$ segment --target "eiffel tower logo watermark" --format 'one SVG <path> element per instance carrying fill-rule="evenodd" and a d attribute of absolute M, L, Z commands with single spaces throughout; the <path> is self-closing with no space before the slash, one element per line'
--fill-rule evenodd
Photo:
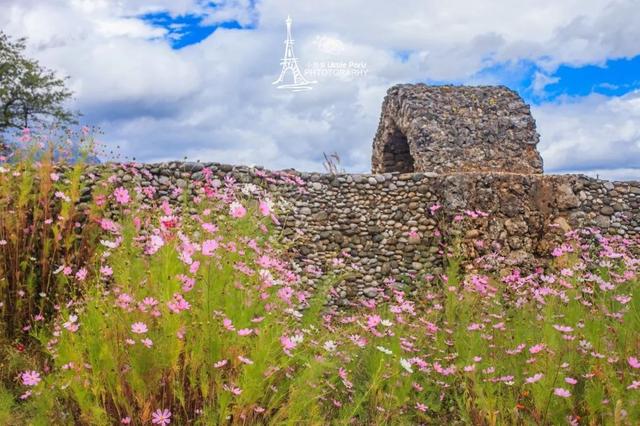
<path fill-rule="evenodd" d="M 282 68 L 280 75 L 277 80 L 272 83 L 274 85 L 279 89 L 286 89 L 294 92 L 311 90 L 316 81 L 310 81 L 306 79 L 300 70 L 297 59 L 293 50 L 294 42 L 291 31 L 292 21 L 291 17 L 289 15 L 286 20 L 287 33 L 287 37 L 284 43 L 285 45 L 285 52 L 281 62 Z M 287 78 L 290 73 L 291 77 Z"/>

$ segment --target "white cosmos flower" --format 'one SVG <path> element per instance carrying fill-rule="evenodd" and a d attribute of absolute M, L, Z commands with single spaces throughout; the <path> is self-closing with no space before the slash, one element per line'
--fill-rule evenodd
<path fill-rule="evenodd" d="M 334 341 L 330 340 L 329 340 L 325 342 L 323 346 L 325 350 L 326 350 L 329 352 L 334 352 L 337 347 L 336 343 Z"/>
<path fill-rule="evenodd" d="M 392 353 L 392 351 L 382 346 L 376 346 L 376 350 L 377 349 L 383 353 L 389 355 L 393 354 Z"/>
<path fill-rule="evenodd" d="M 247 184 L 246 184 L 241 188 L 241 192 L 246 195 L 251 195 L 257 193 L 258 189 L 258 188 L 255 184 L 249 183 Z"/>
<path fill-rule="evenodd" d="M 401 357 L 400 362 L 401 365 L 407 372 L 412 373 L 413 373 L 412 364 L 409 360 L 402 358 Z"/>

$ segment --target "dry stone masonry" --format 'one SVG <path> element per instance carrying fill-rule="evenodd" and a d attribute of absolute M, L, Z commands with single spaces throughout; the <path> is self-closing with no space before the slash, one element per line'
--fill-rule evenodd
<path fill-rule="evenodd" d="M 483 259 L 483 264 L 527 269 L 550 257 L 551 250 L 566 231 L 580 227 L 598 227 L 606 234 L 629 238 L 640 238 L 640 182 L 610 182 L 579 175 L 542 175 L 542 163 L 536 148 L 538 136 L 528 108 L 515 93 L 505 88 L 401 85 L 390 89 L 384 102 L 381 121 L 374 143 L 373 174 L 323 174 L 292 171 L 268 172 L 263 169 L 214 163 L 110 164 L 93 166 L 85 176 L 91 181 L 81 200 L 87 202 L 91 197 L 91 186 L 98 184 L 100 177 L 114 174 L 126 185 L 157 186 L 159 196 L 179 204 L 175 187 L 199 194 L 205 167 L 221 180 L 230 174 L 239 182 L 265 186 L 285 207 L 280 216 L 284 235 L 292 257 L 302 272 L 315 268 L 333 270 L 344 262 L 355 266 L 337 287 L 332 302 L 342 305 L 360 297 L 377 298 L 387 278 L 404 278 L 409 286 L 416 281 L 412 277 L 441 272 L 445 251 L 454 249 L 469 260 L 465 267 L 472 269 L 481 267 L 474 259 Z M 309 285 L 316 285 L 309 274 Z"/>
<path fill-rule="evenodd" d="M 536 148 L 539 138 L 529 108 L 516 93 L 503 86 L 494 87 L 434 86 L 404 84 L 395 86 L 388 91 L 383 104 L 380 122 L 373 144 L 372 167 L 374 173 L 397 172 L 425 172 L 444 173 L 474 171 L 526 173 L 542 173 L 542 160 Z"/>
<path fill-rule="evenodd" d="M 640 182 L 610 182 L 577 175 L 556 175 L 485 173 L 468 173 L 437 175 L 417 173 L 354 174 L 336 175 L 313 173 L 287 172 L 287 176 L 299 178 L 302 184 L 276 184 L 263 177 L 264 170 L 242 166 L 233 166 L 214 163 L 175 163 L 131 165 L 128 170 L 137 169 L 135 174 L 115 164 L 94 166 L 87 175 L 111 175 L 110 167 L 126 185 L 158 186 L 158 195 L 181 205 L 173 191 L 177 186 L 197 194 L 205 166 L 221 179 L 230 174 L 239 182 L 265 186 L 289 206 L 281 215 L 285 238 L 291 246 L 291 256 L 304 271 L 310 264 L 325 271 L 335 269 L 335 258 L 358 266 L 338 287 L 335 303 L 342 304 L 359 297 L 377 297 L 386 278 L 407 276 L 409 284 L 414 274 L 433 274 L 439 272 L 443 264 L 443 237 L 458 239 L 464 256 L 479 257 L 526 269 L 548 257 L 561 234 L 570 229 L 585 226 L 596 226 L 608 234 L 632 238 L 640 238 Z M 472 218 L 464 212 L 485 212 L 489 216 Z M 82 201 L 90 200 L 91 190 L 86 190 Z M 464 218 L 460 223 L 454 220 L 459 212 Z M 429 208 L 443 206 L 432 215 Z"/>

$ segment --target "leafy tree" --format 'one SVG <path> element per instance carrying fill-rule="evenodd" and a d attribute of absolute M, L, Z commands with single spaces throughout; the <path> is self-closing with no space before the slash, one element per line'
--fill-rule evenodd
<path fill-rule="evenodd" d="M 48 124 L 53 123 L 66 124 L 75 123 L 75 114 L 64 107 L 64 102 L 72 96 L 72 92 L 66 88 L 65 83 L 66 78 L 60 78 L 52 71 L 41 66 L 37 61 L 24 56 L 25 44 L 25 38 L 14 40 L 0 30 L 0 150 L 2 150 L 2 135 L 11 129 L 17 129 L 29 127 L 38 124 Z"/>

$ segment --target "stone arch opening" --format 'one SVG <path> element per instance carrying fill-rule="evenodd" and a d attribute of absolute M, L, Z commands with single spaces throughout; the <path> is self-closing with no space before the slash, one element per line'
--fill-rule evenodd
<path fill-rule="evenodd" d="M 397 126 L 393 126 L 386 141 L 383 145 L 383 158 L 381 172 L 386 173 L 390 172 L 409 173 L 414 173 L 414 159 L 411 153 L 409 144 L 406 136 Z"/>

